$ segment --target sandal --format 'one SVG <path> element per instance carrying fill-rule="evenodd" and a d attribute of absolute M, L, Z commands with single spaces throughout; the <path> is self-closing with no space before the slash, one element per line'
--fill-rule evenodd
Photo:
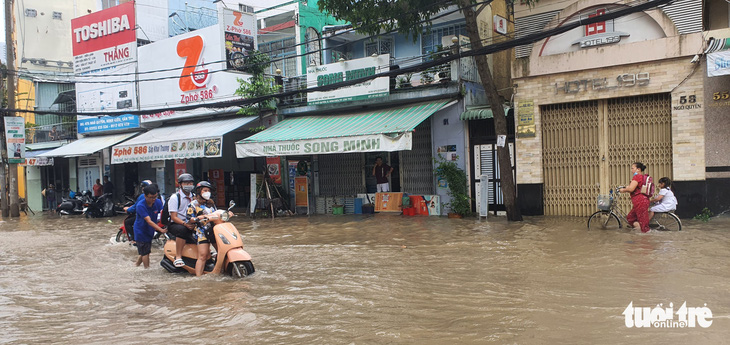
<path fill-rule="evenodd" d="M 183 260 L 181 259 L 176 259 L 173 263 L 174 266 L 179 268 L 185 266 L 185 264 Z"/>

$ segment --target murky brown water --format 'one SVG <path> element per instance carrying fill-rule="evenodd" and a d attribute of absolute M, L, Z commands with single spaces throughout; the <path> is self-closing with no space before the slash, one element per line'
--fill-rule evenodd
<path fill-rule="evenodd" d="M 578 343 L 587 344 L 643 343 L 675 343 L 720 344 L 730 339 L 730 238 L 730 218 L 715 218 L 710 223 L 685 222 L 685 231 L 673 233 L 588 232 L 582 218 L 528 218 L 525 222 L 510 224 L 498 218 L 482 221 L 376 215 L 372 217 L 332 216 L 252 221 L 238 218 L 235 223 L 244 236 L 247 250 L 251 253 L 258 273 L 244 280 L 210 276 L 201 279 L 167 273 L 159 265 L 161 250 L 153 250 L 151 270 L 133 267 L 136 251 L 125 244 L 109 245 L 109 238 L 116 232 L 121 216 L 108 221 L 78 218 L 34 217 L 0 223 L 0 343 L 155 343 L 353 344 L 526 344 Z M 632 300 L 635 306 L 652 307 L 660 303 L 700 307 L 706 303 L 715 317 L 711 327 L 687 329 L 626 328 L 622 312 Z"/>

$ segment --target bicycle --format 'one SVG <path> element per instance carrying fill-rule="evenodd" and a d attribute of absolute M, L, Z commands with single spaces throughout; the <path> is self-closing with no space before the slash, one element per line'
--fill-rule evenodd
<path fill-rule="evenodd" d="M 591 215 L 588 220 L 588 229 L 620 229 L 623 222 L 628 228 L 633 228 L 633 225 L 628 222 L 626 214 L 617 203 L 614 197 L 614 190 L 610 190 L 609 195 L 599 195 L 597 198 L 597 206 L 599 210 Z M 679 217 L 671 212 L 664 212 L 662 213 L 656 212 L 650 221 L 649 227 L 653 230 L 666 231 L 681 231 L 682 226 Z M 619 190 L 624 187 L 616 187 L 616 195 L 620 195 Z"/>

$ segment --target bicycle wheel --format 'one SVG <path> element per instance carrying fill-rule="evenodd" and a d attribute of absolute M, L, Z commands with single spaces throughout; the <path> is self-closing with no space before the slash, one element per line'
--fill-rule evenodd
<path fill-rule="evenodd" d="M 655 213 L 653 217 L 650 221 L 650 229 L 662 231 L 681 231 L 681 222 L 679 218 L 675 214 L 671 213 Z"/>
<path fill-rule="evenodd" d="M 595 229 L 599 230 L 612 229 L 620 229 L 620 222 L 618 218 L 615 214 L 601 211 L 598 211 L 591 215 L 588 221 L 588 229 Z"/>

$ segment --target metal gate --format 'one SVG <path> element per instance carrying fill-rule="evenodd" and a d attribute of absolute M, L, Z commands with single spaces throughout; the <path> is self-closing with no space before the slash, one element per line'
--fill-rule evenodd
<path fill-rule="evenodd" d="M 319 155 L 318 159 L 319 171 L 319 188 L 321 196 L 331 196 L 354 195 L 364 192 L 363 167 L 363 154 L 359 153 L 345 153 L 343 154 L 329 154 Z"/>
<path fill-rule="evenodd" d="M 429 195 L 434 193 L 434 175 L 433 158 L 431 140 L 431 117 L 416 127 L 413 135 L 411 151 L 400 151 L 401 186 L 401 190 L 411 194 Z"/>
<path fill-rule="evenodd" d="M 631 181 L 630 170 L 631 164 L 638 161 L 648 165 L 647 172 L 657 179 L 663 176 L 671 177 L 672 165 L 671 126 L 671 100 L 669 94 L 656 94 L 596 101 L 591 101 L 541 106 L 543 146 L 544 199 L 545 215 L 560 215 L 587 216 L 596 210 L 595 201 L 597 195 L 607 193 L 610 188 L 627 184 Z M 629 207 L 629 198 L 622 197 L 623 207 Z"/>
<path fill-rule="evenodd" d="M 473 145 L 474 159 L 474 169 L 476 173 L 475 180 L 475 194 L 476 210 L 481 210 L 481 183 L 488 183 L 488 193 L 487 200 L 489 205 L 487 210 L 496 211 L 500 211 L 504 210 L 504 200 L 501 187 L 501 179 L 497 154 L 497 148 L 496 144 L 487 144 L 483 145 Z M 510 159 L 514 173 L 515 162 L 514 157 L 514 144 L 509 142 Z M 482 182 L 481 176 L 486 174 L 487 180 Z"/>

